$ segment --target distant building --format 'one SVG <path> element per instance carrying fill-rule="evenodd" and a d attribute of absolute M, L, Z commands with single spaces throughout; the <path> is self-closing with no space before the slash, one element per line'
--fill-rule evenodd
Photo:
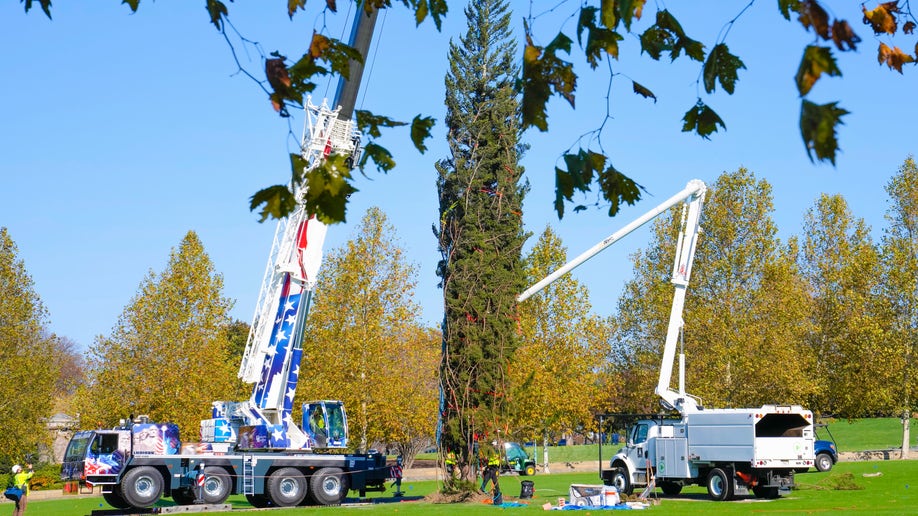
<path fill-rule="evenodd" d="M 58 413 L 47 419 L 46 427 L 50 434 L 51 448 L 50 453 L 44 450 L 42 451 L 40 459 L 43 462 L 61 463 L 69 441 L 79 426 L 79 415 L 72 417 L 63 413 Z"/>

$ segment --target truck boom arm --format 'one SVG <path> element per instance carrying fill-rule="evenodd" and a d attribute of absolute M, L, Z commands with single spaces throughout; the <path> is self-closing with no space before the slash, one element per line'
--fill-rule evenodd
<path fill-rule="evenodd" d="M 675 285 L 675 290 L 664 347 L 659 379 L 656 392 L 666 404 L 683 412 L 697 410 L 696 401 L 684 392 L 683 374 L 680 374 L 680 386 L 677 392 L 670 387 L 676 343 L 682 326 L 682 313 L 700 228 L 700 214 L 707 186 L 700 180 L 691 180 L 682 190 L 595 245 L 530 287 L 517 297 L 517 302 L 522 302 L 632 232 L 679 203 L 683 203 L 682 228 L 678 238 L 671 282 Z"/>

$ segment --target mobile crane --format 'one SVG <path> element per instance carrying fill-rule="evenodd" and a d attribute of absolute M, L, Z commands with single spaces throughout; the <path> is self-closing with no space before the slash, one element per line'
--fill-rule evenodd
<path fill-rule="evenodd" d="M 716 500 L 727 500 L 751 490 L 758 497 L 774 498 L 794 485 L 794 470 L 814 465 L 813 412 L 796 405 L 732 409 L 705 409 L 698 398 L 685 392 L 685 355 L 680 351 L 678 391 L 671 387 L 673 365 L 677 342 L 683 328 L 682 314 L 700 229 L 700 216 L 707 186 L 700 180 L 691 180 L 685 188 L 538 282 L 517 297 L 521 302 L 630 233 L 671 208 L 682 204 L 681 228 L 676 244 L 676 251 L 671 280 L 675 288 L 656 391 L 664 408 L 678 411 L 681 417 L 673 419 L 640 419 L 629 431 L 627 443 L 610 461 L 610 468 L 600 472 L 605 485 L 614 485 L 620 492 L 631 494 L 635 486 L 642 486 L 647 493 L 657 485 L 667 494 L 678 494 L 684 485 L 695 484 L 706 486 L 710 497 Z"/>
<path fill-rule="evenodd" d="M 211 418 L 201 422 L 201 442 L 181 445 L 177 425 L 154 423 L 142 417 L 109 430 L 90 430 L 76 433 L 69 443 L 62 468 L 62 480 L 100 486 L 106 502 L 119 509 L 151 508 L 163 496 L 171 496 L 179 505 L 222 504 L 233 493 L 244 494 L 255 507 L 287 507 L 308 503 L 330 505 L 341 503 L 351 488 L 364 496 L 367 490 L 385 490 L 385 482 L 396 474 L 379 452 L 348 453 L 347 417 L 342 402 L 327 400 L 304 403 L 301 427 L 294 422 L 292 414 L 301 361 L 303 330 L 321 262 L 326 226 L 304 208 L 305 185 L 291 185 L 299 202 L 291 216 L 279 221 L 238 376 L 253 386 L 250 398 L 242 402 L 214 401 Z M 349 156 L 351 164 L 359 161 L 360 135 L 353 121 L 353 110 L 362 72 L 362 63 L 352 62 L 348 80 L 339 82 L 333 110 L 324 103 L 316 107 L 308 97 L 302 151 L 308 170 L 332 153 Z M 377 14 L 357 7 L 349 44 L 366 57 Z"/>

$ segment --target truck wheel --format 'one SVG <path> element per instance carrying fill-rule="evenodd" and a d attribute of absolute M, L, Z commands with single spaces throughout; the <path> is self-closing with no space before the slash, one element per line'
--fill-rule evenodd
<path fill-rule="evenodd" d="M 137 508 L 147 508 L 153 506 L 161 498 L 163 491 L 163 478 L 159 471 L 153 467 L 147 466 L 142 466 L 128 470 L 123 477 L 121 483 L 121 494 L 126 502 L 131 506 Z"/>
<path fill-rule="evenodd" d="M 724 501 L 732 498 L 732 481 L 724 471 L 720 468 L 714 468 L 709 473 L 706 484 L 708 493 L 711 498 L 716 501 Z"/>
<path fill-rule="evenodd" d="M 534 476 L 536 473 L 536 469 L 534 465 L 528 464 L 530 465 L 526 465 L 525 469 L 523 474 L 526 476 Z"/>
<path fill-rule="evenodd" d="M 310 484 L 309 495 L 313 501 L 320 505 L 337 505 L 343 502 L 349 490 L 347 482 L 347 478 L 339 468 L 327 467 L 319 470 L 311 477 Z"/>
<path fill-rule="evenodd" d="M 117 509 L 128 509 L 132 507 L 127 503 L 118 491 L 119 490 L 118 486 L 112 486 L 112 492 L 103 492 L 102 494 L 104 499 L 108 504 Z"/>
<path fill-rule="evenodd" d="M 622 467 L 619 467 L 615 469 L 612 479 L 612 485 L 617 488 L 618 492 L 627 495 L 631 495 L 633 492 L 633 487 L 629 476 L 626 469 Z"/>
<path fill-rule="evenodd" d="M 266 508 L 271 506 L 271 504 L 267 497 L 263 494 L 259 495 L 247 494 L 245 496 L 248 502 L 255 508 Z"/>
<path fill-rule="evenodd" d="M 769 487 L 763 486 L 754 486 L 752 490 L 754 495 L 758 498 L 767 499 L 774 499 L 779 498 L 779 491 L 778 487 L 774 486 Z"/>
<path fill-rule="evenodd" d="M 220 504 L 224 503 L 231 493 L 232 488 L 232 484 L 230 476 L 223 468 L 215 466 L 205 467 L 205 482 L 203 488 L 203 499 L 206 504 Z"/>
<path fill-rule="evenodd" d="M 195 493 L 189 488 L 183 488 L 179 489 L 174 489 L 171 494 L 173 501 L 178 505 L 191 505 L 195 502 L 196 497 Z"/>
<path fill-rule="evenodd" d="M 834 462 L 831 456 L 827 453 L 821 453 L 816 456 L 815 463 L 817 470 L 821 472 L 825 472 L 831 470 L 833 466 Z"/>
<path fill-rule="evenodd" d="M 672 482 L 660 482 L 659 486 L 664 494 L 668 496 L 674 496 L 680 494 L 682 489 L 682 485 Z"/>
<path fill-rule="evenodd" d="M 273 504 L 278 507 L 292 507 L 297 505 L 303 500 L 306 495 L 307 484 L 303 473 L 296 469 L 287 467 L 277 470 L 270 475 L 266 483 L 265 489 L 268 497 Z"/>

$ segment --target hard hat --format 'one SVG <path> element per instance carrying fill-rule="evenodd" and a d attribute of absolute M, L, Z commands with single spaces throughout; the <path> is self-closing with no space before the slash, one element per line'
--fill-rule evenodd
<path fill-rule="evenodd" d="M 12 467 L 12 473 L 15 474 L 16 474 L 22 471 L 22 467 L 18 464 L 17 464 Z"/>

